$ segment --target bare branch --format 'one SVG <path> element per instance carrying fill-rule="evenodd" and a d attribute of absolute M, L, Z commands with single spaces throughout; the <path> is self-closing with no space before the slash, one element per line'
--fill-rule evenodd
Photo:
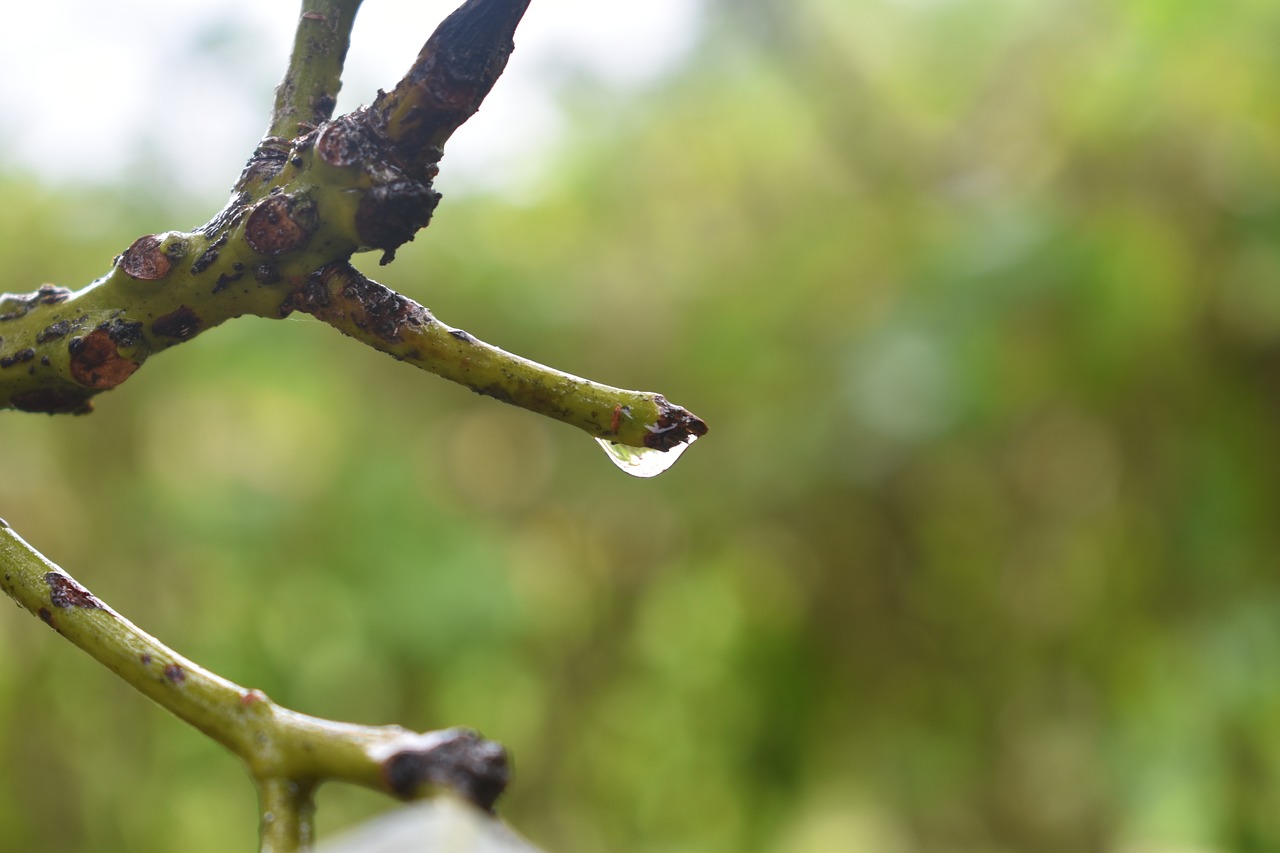
<path fill-rule="evenodd" d="M 513 34 L 529 4 L 529 0 L 468 0 L 441 24 L 424 46 L 412 68 L 391 93 L 381 93 L 373 107 L 383 118 L 387 135 L 409 161 L 433 163 L 439 160 L 444 143 L 459 126 L 475 113 L 504 69 L 514 47 Z"/>
<path fill-rule="evenodd" d="M 290 139 L 300 134 L 306 126 L 315 126 L 331 118 L 341 84 L 341 75 L 349 45 L 351 31 L 361 0 L 304 0 L 295 35 L 295 40 L 285 76 L 277 90 L 268 136 Z"/>
<path fill-rule="evenodd" d="M 425 307 L 368 278 L 347 264 L 335 264 L 321 269 L 290 297 L 284 308 L 308 313 L 376 349 L 480 393 L 582 429 L 593 436 L 637 447 L 667 451 L 707 432 L 704 421 L 656 393 L 620 389 L 577 377 L 511 354 L 437 320 Z"/>
<path fill-rule="evenodd" d="M 279 317 L 296 310 L 310 313 L 367 344 L 495 398 L 553 417 L 617 444 L 667 451 L 707 432 L 705 422 L 657 394 L 613 388 L 559 372 L 509 354 L 440 323 L 415 302 L 361 276 L 346 262 L 354 252 L 379 248 L 384 264 L 430 220 L 440 195 L 431 187 L 443 143 L 479 106 L 503 70 L 528 0 L 469 0 L 438 27 L 399 86 L 369 107 L 327 122 L 285 143 L 268 136 L 246 169 L 230 204 L 199 232 L 143 235 L 119 256 L 111 272 L 78 293 L 48 286 L 29 294 L 0 296 L 0 407 L 52 413 L 89 412 L 92 396 L 125 382 L 148 357 L 239 315 Z M 282 88 L 273 125 L 326 112 L 339 73 L 356 0 L 307 0 L 299 26 L 299 44 Z M 328 41 L 315 48 L 309 39 L 315 26 Z M 312 61 L 319 70 L 302 72 Z"/>
<path fill-rule="evenodd" d="M 282 708 L 258 690 L 244 688 L 201 667 L 173 651 L 110 608 L 0 521 L 0 588 L 16 602 L 152 700 L 239 756 L 259 785 L 263 815 L 264 849 L 283 851 L 306 849 L 310 842 L 311 793 L 317 784 L 331 780 L 355 783 L 408 801 L 446 788 L 484 810 L 490 810 L 508 782 L 509 771 L 504 748 L 467 730 L 455 729 L 421 734 L 396 726 L 364 726 L 325 720 Z"/>

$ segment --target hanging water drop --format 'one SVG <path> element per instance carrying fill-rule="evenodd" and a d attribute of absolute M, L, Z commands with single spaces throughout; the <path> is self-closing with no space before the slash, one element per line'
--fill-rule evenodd
<path fill-rule="evenodd" d="M 690 436 L 689 440 L 666 451 L 662 451 L 649 448 L 640 448 L 613 442 L 599 438 L 595 439 L 605 451 L 610 460 L 623 471 L 632 476 L 643 478 L 654 477 L 671 468 L 683 452 L 696 440 L 696 436 Z"/>

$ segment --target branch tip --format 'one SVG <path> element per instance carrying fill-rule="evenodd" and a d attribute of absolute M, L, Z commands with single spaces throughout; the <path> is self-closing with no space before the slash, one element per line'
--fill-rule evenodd
<path fill-rule="evenodd" d="M 514 46 L 514 33 L 529 4 L 529 0 L 468 0 L 442 22 L 426 43 L 410 70 L 391 93 L 381 93 L 373 106 L 385 119 L 388 136 L 413 160 L 438 160 L 441 147 L 451 134 L 476 111 L 503 71 Z"/>
<path fill-rule="evenodd" d="M 452 729 L 440 733 L 431 745 L 421 748 L 407 748 L 393 753 L 383 763 L 383 774 L 388 788 L 394 795 L 407 799 L 418 797 L 424 790 L 443 787 L 453 791 L 484 811 L 491 812 L 497 800 L 507 787 L 510 777 L 510 766 L 506 750 L 501 744 L 482 738 L 477 732 L 467 729 Z"/>

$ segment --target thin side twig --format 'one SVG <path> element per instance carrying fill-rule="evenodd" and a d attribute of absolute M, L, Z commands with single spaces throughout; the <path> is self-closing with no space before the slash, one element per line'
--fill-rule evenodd
<path fill-rule="evenodd" d="M 362 0 L 303 0 L 293 46 L 285 75 L 277 90 L 271 121 L 267 136 L 291 139 L 299 134 L 304 126 L 314 126 L 331 119 L 341 85 L 341 78 L 355 17 Z"/>
<path fill-rule="evenodd" d="M 428 309 L 363 275 L 347 263 L 335 263 L 320 270 L 290 296 L 283 309 L 308 313 L 367 345 L 482 394 L 577 427 L 595 437 L 627 445 L 663 451 L 671 450 L 707 433 L 707 426 L 700 418 L 656 393 L 621 389 L 578 377 L 509 353 L 436 319 Z"/>

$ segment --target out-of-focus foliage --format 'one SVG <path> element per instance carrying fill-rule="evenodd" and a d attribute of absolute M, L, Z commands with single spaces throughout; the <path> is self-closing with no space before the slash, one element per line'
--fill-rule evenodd
<path fill-rule="evenodd" d="M 518 772 L 504 814 L 548 851 L 1260 851 L 1280 848 L 1280 4 L 1269 2 L 943 0 L 726 0 L 711 9 L 708 46 L 694 66 L 638 99 L 580 87 L 570 95 L 579 130 L 533 199 L 446 198 L 430 230 L 378 275 L 484 339 L 595 379 L 660 390 L 707 418 L 713 431 L 661 479 L 628 481 L 580 434 L 464 392 L 355 345 L 312 321 L 236 321 L 156 359 L 84 419 L 0 414 L 0 515 L 118 609 L 198 661 L 302 711 L 371 723 L 474 726 L 511 747 Z M 0 613 L 0 850 L 228 851 L 254 844 L 254 796 L 232 759 L 134 695 L 32 618 Z M 11 177 L 0 212 L 0 264 L 6 290 L 88 281 L 139 233 L 175 224 L 109 199 L 54 195 Z M 370 795 L 336 787 L 321 794 L 322 831 L 386 807 Z"/>

